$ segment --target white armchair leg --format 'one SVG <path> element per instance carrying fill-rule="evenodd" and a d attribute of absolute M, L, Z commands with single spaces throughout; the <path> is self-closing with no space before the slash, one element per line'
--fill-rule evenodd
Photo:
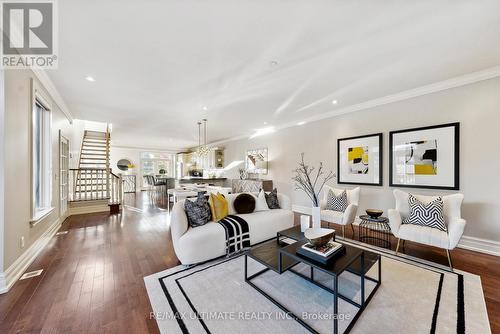
<path fill-rule="evenodd" d="M 342 231 L 343 239 L 345 239 L 345 227 L 346 226 L 342 225 Z"/>
<path fill-rule="evenodd" d="M 451 271 L 453 271 L 453 267 L 451 258 L 450 253 L 448 249 L 446 249 L 447 256 L 449 265 Z"/>
<path fill-rule="evenodd" d="M 400 240 L 402 239 L 398 238 L 396 249 L 396 254 L 398 254 L 400 244 Z"/>

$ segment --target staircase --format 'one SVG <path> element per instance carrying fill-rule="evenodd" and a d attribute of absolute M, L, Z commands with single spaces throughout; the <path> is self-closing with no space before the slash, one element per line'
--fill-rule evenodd
<path fill-rule="evenodd" d="M 109 131 L 103 132 L 85 130 L 83 138 L 80 153 L 78 168 L 70 170 L 72 183 L 70 198 L 70 207 L 81 209 L 78 211 L 93 212 L 89 207 L 94 207 L 95 211 L 105 211 L 102 209 L 108 207 L 113 212 L 119 211 L 119 206 L 122 200 L 122 182 L 121 178 L 113 173 L 110 168 L 110 135 Z"/>
<path fill-rule="evenodd" d="M 79 169 L 83 170 L 88 169 L 109 169 L 109 150 L 110 148 L 109 143 L 110 137 L 108 132 L 89 131 L 85 130 L 80 153 Z"/>

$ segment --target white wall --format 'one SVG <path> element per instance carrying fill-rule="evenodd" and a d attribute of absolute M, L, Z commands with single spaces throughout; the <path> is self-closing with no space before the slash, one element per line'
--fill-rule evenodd
<path fill-rule="evenodd" d="M 5 163 L 4 168 L 4 190 L 6 195 L 4 199 L 4 209 L 1 213 L 4 218 L 4 236 L 2 243 L 4 264 L 2 269 L 5 271 L 48 231 L 66 218 L 60 215 L 59 200 L 59 129 L 68 139 L 73 137 L 73 127 L 32 71 L 28 70 L 5 70 L 5 102 L 4 139 L 3 146 Z M 34 80 L 35 85 L 41 90 L 51 105 L 52 125 L 52 206 L 55 208 L 53 212 L 41 220 L 34 226 L 30 225 L 31 215 L 31 163 L 30 124 L 32 108 L 32 99 L 31 80 Z M 23 236 L 26 244 L 21 248 L 20 240 Z"/>
<path fill-rule="evenodd" d="M 463 216 L 468 222 L 465 233 L 467 236 L 500 241 L 500 77 L 469 85 L 365 110 L 282 130 L 270 135 L 225 143 L 225 161 L 243 160 L 247 149 L 265 147 L 269 147 L 270 171 L 266 178 L 272 179 L 278 190 L 290 195 L 294 204 L 311 206 L 304 194 L 294 190 L 291 179 L 292 173 L 300 157 L 300 152 L 305 152 L 305 159 L 313 165 L 323 160 L 326 169 L 336 170 L 337 138 L 384 132 L 384 187 L 362 186 L 362 191 L 359 214 L 367 208 L 380 208 L 386 210 L 394 207 L 393 188 L 388 187 L 388 173 L 389 160 L 388 131 L 461 121 L 460 191 L 466 195 L 463 207 Z M 438 193 L 447 194 L 451 191 L 436 191 L 414 189 L 410 192 L 428 194 Z M 237 177 L 237 170 L 233 170 L 232 177 Z"/>
<path fill-rule="evenodd" d="M 141 191 L 141 187 L 140 164 L 140 154 L 142 151 L 141 149 L 114 147 L 111 143 L 110 154 L 110 166 L 114 173 L 131 174 L 136 175 L 136 191 Z M 125 172 L 118 170 L 117 163 L 121 159 L 129 159 L 134 166 L 136 167 Z"/>
<path fill-rule="evenodd" d="M 0 287 L 6 286 L 4 271 L 4 229 L 5 215 L 3 214 L 4 210 L 5 178 L 4 174 L 5 166 L 4 152 L 5 150 L 5 125 L 4 121 L 5 117 L 5 87 L 4 83 L 5 75 L 5 71 L 0 69 L 0 146 L 0 213 Z"/>

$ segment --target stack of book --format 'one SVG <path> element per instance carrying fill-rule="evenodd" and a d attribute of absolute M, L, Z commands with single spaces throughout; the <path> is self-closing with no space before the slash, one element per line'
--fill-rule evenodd
<path fill-rule="evenodd" d="M 323 246 L 319 247 L 314 246 L 310 243 L 307 243 L 297 249 L 297 254 L 312 260 L 319 262 L 323 264 L 327 264 L 330 260 L 338 254 L 344 251 L 345 247 L 341 244 L 335 241 L 331 241 Z"/>

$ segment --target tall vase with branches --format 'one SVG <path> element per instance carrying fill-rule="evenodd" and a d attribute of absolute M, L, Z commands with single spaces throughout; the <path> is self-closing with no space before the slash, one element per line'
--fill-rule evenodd
<path fill-rule="evenodd" d="M 291 178 L 295 183 L 295 190 L 302 190 L 312 200 L 312 208 L 313 228 L 317 228 L 321 226 L 320 209 L 320 194 L 325 184 L 336 177 L 335 173 L 331 171 L 327 173 L 324 170 L 322 161 L 319 163 L 319 167 L 317 169 L 306 164 L 304 160 L 304 153 L 301 153 L 301 160 L 298 167 L 293 171 L 295 175 Z"/>

